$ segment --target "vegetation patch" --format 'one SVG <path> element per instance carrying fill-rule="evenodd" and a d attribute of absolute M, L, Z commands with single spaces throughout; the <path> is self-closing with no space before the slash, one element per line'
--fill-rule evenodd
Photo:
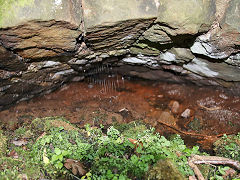
<path fill-rule="evenodd" d="M 0 133 L 0 138 L 5 139 L 4 133 L 9 135 L 4 142 L 5 151 L 0 151 L 0 179 L 77 179 L 110 180 L 114 179 L 118 180 L 131 179 L 165 179 L 162 177 L 176 179 L 184 179 L 194 175 L 194 172 L 189 164 L 189 158 L 199 155 L 208 155 L 200 152 L 197 145 L 188 149 L 179 135 L 169 140 L 155 132 L 153 128 L 147 126 L 140 122 L 132 122 L 128 124 L 118 124 L 105 128 L 104 126 L 94 127 L 87 125 L 82 129 L 78 128 L 71 124 L 61 117 L 36 118 L 30 125 L 26 125 L 16 130 L 11 134 L 4 132 Z M 212 166 L 206 165 L 204 170 L 207 178 L 212 173 L 212 177 L 224 177 L 224 173 L 229 171 L 228 166 L 220 166 L 216 171 Z M 239 172 L 235 171 L 235 173 L 232 177 L 237 177 Z"/>
<path fill-rule="evenodd" d="M 230 136 L 225 135 L 214 143 L 214 151 L 215 151 L 217 156 L 220 156 L 230 158 L 235 160 L 240 161 L 240 133 L 237 134 L 239 135 L 228 135 Z"/>

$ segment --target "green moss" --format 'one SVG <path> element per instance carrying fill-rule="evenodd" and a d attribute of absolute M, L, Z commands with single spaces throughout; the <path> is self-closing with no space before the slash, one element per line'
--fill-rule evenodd
<path fill-rule="evenodd" d="M 146 125 L 138 122 L 133 122 L 126 125 L 128 126 L 124 128 L 126 129 L 122 132 L 123 136 L 128 137 L 126 138 L 131 138 L 135 139 L 140 135 L 144 134 L 147 129 Z"/>
<path fill-rule="evenodd" d="M 171 160 L 167 159 L 163 160 L 162 159 L 158 161 L 154 166 L 148 173 L 148 180 L 181 180 L 186 179 L 188 178 L 184 178 L 182 174 L 179 172 L 177 168 Z"/>
<path fill-rule="evenodd" d="M 155 56 L 159 55 L 160 51 L 157 49 L 148 45 L 149 44 L 142 43 L 138 42 L 140 43 L 136 43 L 133 45 L 134 46 L 130 48 L 130 52 L 133 54 L 138 54 L 140 53 L 144 55 L 151 55 Z"/>
<path fill-rule="evenodd" d="M 72 175 L 72 169 L 67 170 L 64 165 L 66 159 L 73 159 L 82 163 L 89 176 L 93 179 L 148 179 L 184 179 L 194 173 L 188 165 L 188 158 L 193 154 L 201 154 L 198 147 L 187 148 L 180 136 L 176 135 L 169 140 L 155 132 L 154 128 L 150 128 L 140 121 L 127 124 L 116 125 L 108 128 L 106 132 L 103 129 L 86 125 L 84 129 L 80 129 L 71 124 L 61 117 L 47 117 L 35 119 L 29 126 L 25 126 L 18 129 L 10 136 L 6 137 L 1 134 L 3 134 L 0 130 L 0 148 L 5 150 L 1 152 L 0 157 L 0 179 L 22 179 L 26 176 L 30 179 L 67 179 L 67 177 Z M 17 147 L 11 142 L 13 140 L 27 138 L 28 144 L 24 146 Z M 207 176 L 209 167 L 202 166 L 201 171 Z M 19 157 L 5 156 L 14 150 Z M 236 139 L 239 139 L 240 135 L 233 141 L 237 143 Z M 80 179 L 81 175 L 75 175 Z M 231 156 L 233 151 L 230 151 Z M 230 141 L 225 139 L 224 141 Z"/>
<path fill-rule="evenodd" d="M 60 117 L 56 116 L 57 117 L 52 117 L 38 118 L 34 119 L 31 124 L 31 129 L 36 132 L 45 132 L 49 131 L 52 127 L 63 127 L 67 130 L 76 130 L 77 128 L 66 120 L 64 117 Z"/>

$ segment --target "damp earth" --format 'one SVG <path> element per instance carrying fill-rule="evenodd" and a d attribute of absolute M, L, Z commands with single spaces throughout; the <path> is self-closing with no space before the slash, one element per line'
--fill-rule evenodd
<path fill-rule="evenodd" d="M 6 110 L 0 112 L 0 120 L 4 126 L 8 129 L 14 130 L 24 123 L 31 122 L 34 118 L 50 116 L 63 116 L 72 123 L 80 127 L 89 124 L 96 126 L 102 125 L 107 126 L 116 123 L 127 123 L 131 121 L 142 121 L 156 128 L 159 133 L 166 136 L 173 134 L 180 134 L 188 145 L 198 144 L 205 149 L 211 149 L 212 144 L 216 139 L 224 134 L 232 134 L 240 132 L 240 97 L 233 94 L 223 89 L 218 89 L 215 87 L 202 87 L 184 84 L 172 84 L 164 82 L 148 81 L 118 76 L 108 76 L 97 78 L 88 78 L 82 82 L 75 82 L 65 85 L 60 89 L 49 94 L 27 101 L 22 102 Z"/>

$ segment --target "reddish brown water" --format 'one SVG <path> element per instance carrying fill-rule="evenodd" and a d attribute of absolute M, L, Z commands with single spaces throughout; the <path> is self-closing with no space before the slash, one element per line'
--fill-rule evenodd
<path fill-rule="evenodd" d="M 15 106 L 7 110 L 0 112 L 0 120 L 7 128 L 14 129 L 23 123 L 37 117 L 56 116 L 64 116 L 71 122 L 81 126 L 87 123 L 94 125 L 104 124 L 109 125 L 115 122 L 127 122 L 135 120 L 143 120 L 155 127 L 162 134 L 177 133 L 182 135 L 189 143 L 194 142 L 198 142 L 206 147 L 219 136 L 225 133 L 232 134 L 240 132 L 240 97 L 233 96 L 229 93 L 211 88 L 177 84 L 171 84 L 138 80 L 131 81 L 123 79 L 119 78 L 110 78 L 103 80 L 99 80 L 89 79 L 88 82 L 77 82 L 66 85 L 59 90 L 45 96 L 36 98 L 27 102 L 22 102 Z"/>

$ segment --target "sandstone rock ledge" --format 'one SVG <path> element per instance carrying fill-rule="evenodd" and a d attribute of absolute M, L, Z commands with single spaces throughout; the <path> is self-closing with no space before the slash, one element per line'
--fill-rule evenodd
<path fill-rule="evenodd" d="M 225 87 L 240 95 L 240 25 L 238 20 L 240 15 L 239 9 L 240 3 L 236 0 L 228 0 L 224 1 L 218 0 L 175 0 L 171 1 L 165 0 L 124 0 L 120 1 L 108 0 L 35 0 L 26 1 L 22 0 L 11 1 L 2 0 L 0 6 L 0 108 L 3 109 L 16 102 L 28 99 L 38 95 L 50 92 L 66 82 L 73 80 L 81 80 L 92 72 L 96 66 L 103 64 L 110 66 L 118 73 L 155 80 L 165 80 L 178 83 L 194 83 L 198 85 L 211 85 Z"/>

